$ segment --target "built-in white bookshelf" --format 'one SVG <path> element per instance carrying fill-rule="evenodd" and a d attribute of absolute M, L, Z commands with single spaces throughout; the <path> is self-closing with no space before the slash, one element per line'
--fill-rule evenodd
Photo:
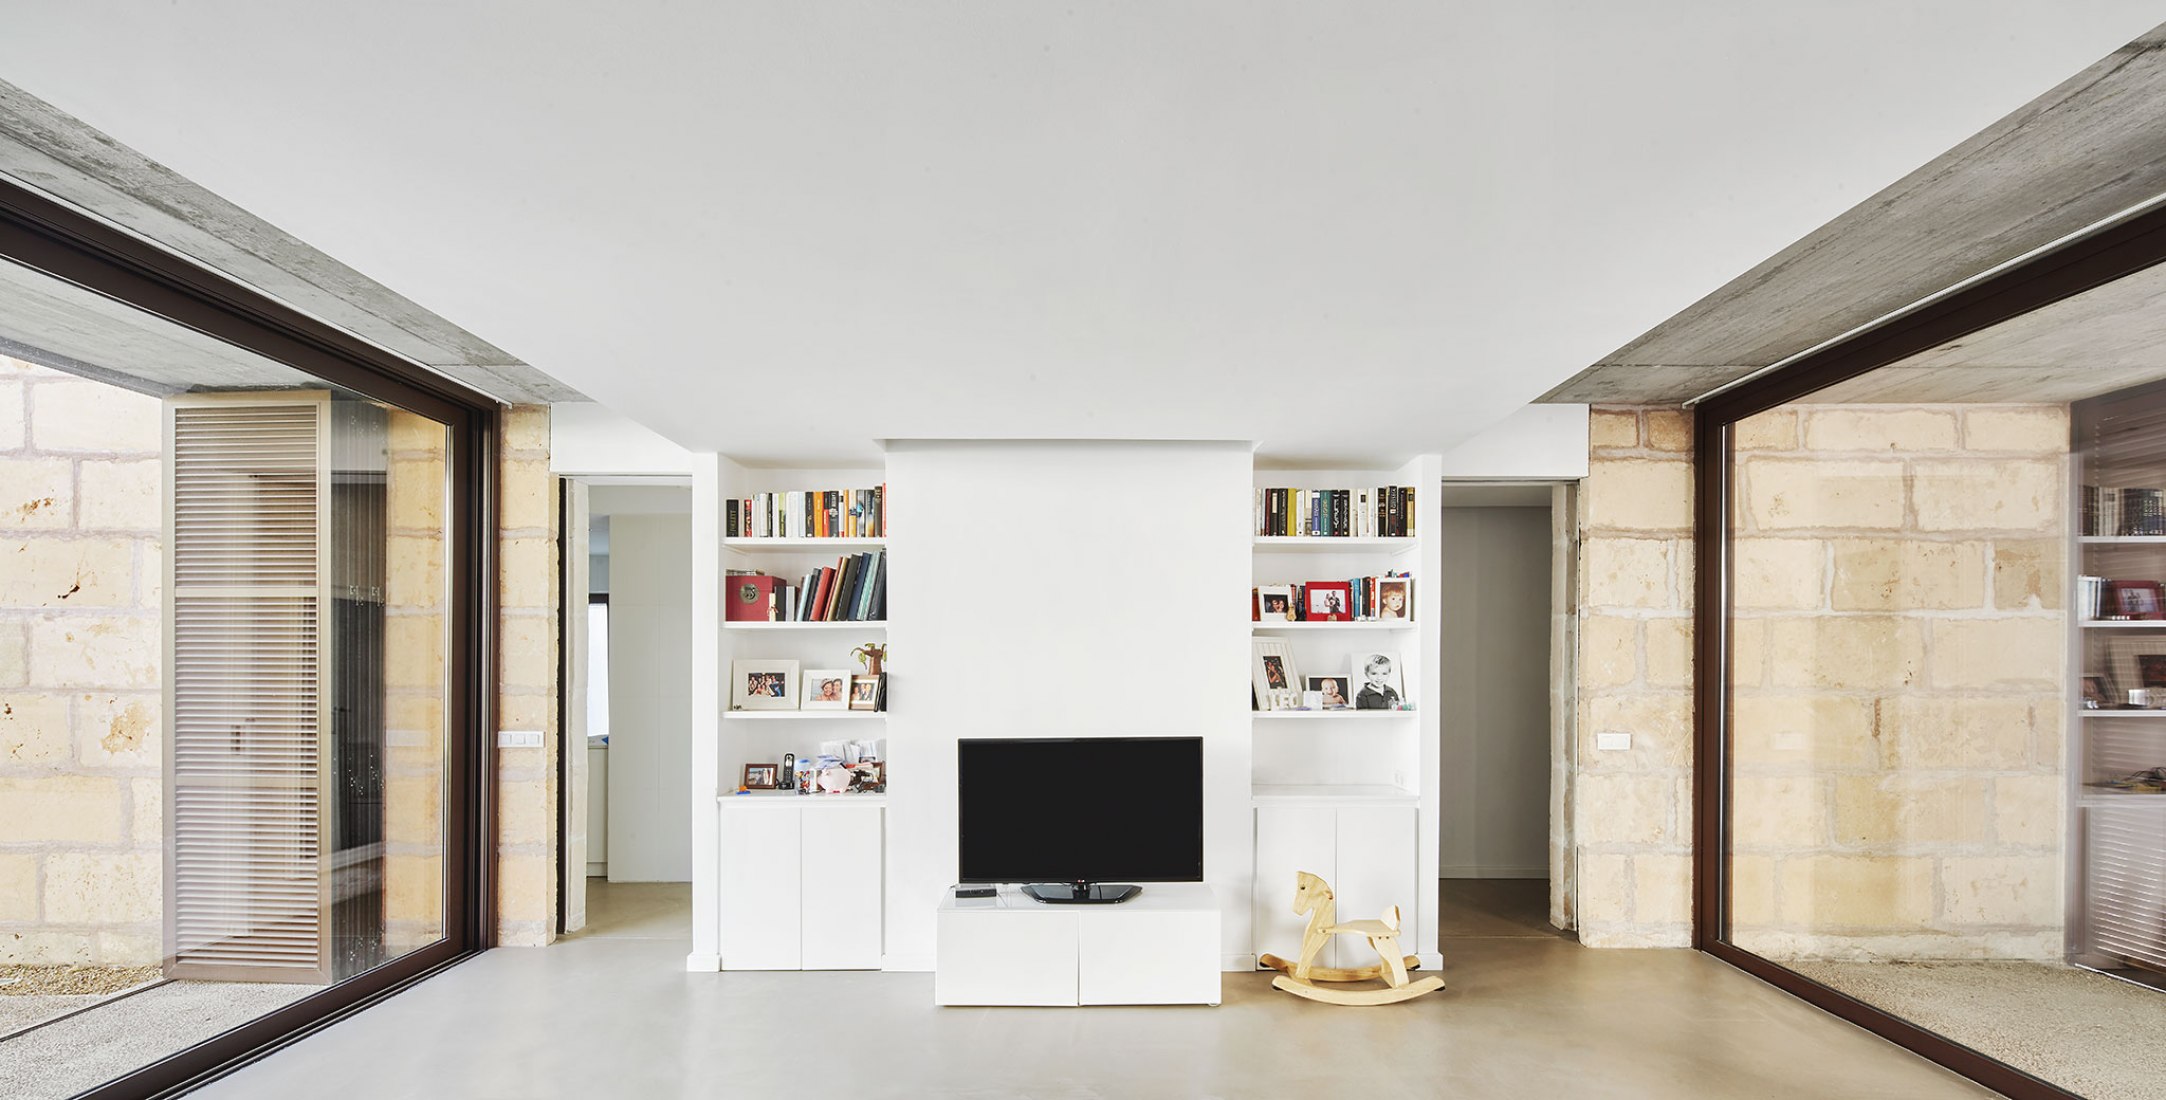
<path fill-rule="evenodd" d="M 778 632 L 802 631 L 825 632 L 869 631 L 884 632 L 887 624 L 885 620 L 867 621 L 808 621 L 724 622 L 723 629 L 727 631 Z"/>
<path fill-rule="evenodd" d="M 1257 827 L 1254 910 L 1257 928 L 1275 927 L 1293 867 L 1338 836 L 1335 885 L 1343 891 L 1387 893 L 1363 905 L 1400 905 L 1409 911 L 1425 962 L 1436 959 L 1436 887 L 1441 819 L 1437 771 L 1440 755 L 1439 593 L 1441 461 L 1435 456 L 1423 456 L 1386 469 L 1256 468 L 1254 488 L 1359 489 L 1404 485 L 1415 489 L 1413 534 L 1405 537 L 1252 536 L 1252 586 L 1348 580 L 1404 571 L 1413 577 L 1411 616 L 1408 620 L 1289 621 L 1251 621 L 1250 639 L 1278 641 L 1290 649 L 1299 675 L 1354 675 L 1354 654 L 1370 650 L 1398 654 L 1408 710 L 1251 710 L 1250 793 Z"/>

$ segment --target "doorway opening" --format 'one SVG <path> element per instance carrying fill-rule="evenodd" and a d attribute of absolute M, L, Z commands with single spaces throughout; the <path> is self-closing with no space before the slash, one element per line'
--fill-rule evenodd
<path fill-rule="evenodd" d="M 562 935 L 586 938 L 688 939 L 690 934 L 691 831 L 685 769 L 691 757 L 691 669 L 686 659 L 691 637 L 691 489 L 682 478 L 597 478 L 566 481 L 564 539 L 564 754 L 561 773 L 564 818 L 561 829 Z"/>
<path fill-rule="evenodd" d="M 1552 482 L 1446 483 L 1441 488 L 1441 742 L 1440 934 L 1445 937 L 1572 936 L 1568 781 L 1572 742 L 1572 485 Z"/>

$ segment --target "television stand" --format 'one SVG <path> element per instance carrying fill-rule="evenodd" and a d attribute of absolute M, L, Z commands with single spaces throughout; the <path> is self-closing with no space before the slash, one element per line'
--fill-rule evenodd
<path fill-rule="evenodd" d="M 1022 892 L 1032 899 L 1045 904 L 1115 904 L 1127 901 L 1141 893 L 1141 886 L 1133 885 L 1076 882 L 1069 883 L 1030 884 L 1022 887 Z"/>
<path fill-rule="evenodd" d="M 934 1002 L 941 1005 L 1075 1006 L 1080 1005 L 1213 1004 L 1221 1002 L 1221 912 L 1214 890 L 1205 883 L 1156 883 L 1126 904 L 1042 904 L 1014 885 L 1001 885 L 993 898 L 959 897 L 947 890 L 937 912 L 937 955 L 933 985 Z"/>

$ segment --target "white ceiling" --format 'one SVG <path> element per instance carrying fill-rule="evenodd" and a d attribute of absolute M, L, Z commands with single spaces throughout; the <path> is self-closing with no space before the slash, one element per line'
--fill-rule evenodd
<path fill-rule="evenodd" d="M 267 1 L 0 3 L 0 75 L 680 444 L 766 462 L 861 456 L 886 437 L 1253 438 L 1276 459 L 1366 460 L 1448 448 L 2151 26 L 2156 6 L 2133 2 L 1529 3 L 726 3 L 296 5 Z"/>

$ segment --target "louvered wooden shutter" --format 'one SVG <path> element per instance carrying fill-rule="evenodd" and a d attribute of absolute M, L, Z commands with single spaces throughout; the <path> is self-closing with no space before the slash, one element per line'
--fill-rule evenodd
<path fill-rule="evenodd" d="M 2097 806 L 2084 810 L 2087 903 L 2084 908 L 2087 953 L 2159 972 L 2166 972 L 2166 814 L 2146 797 L 2129 796 L 2130 805 Z"/>
<path fill-rule="evenodd" d="M 329 394 L 316 392 L 177 396 L 167 400 L 168 511 L 165 598 L 166 660 L 166 930 L 169 976 L 228 980 L 326 982 L 330 979 L 329 796 L 331 776 L 325 551 L 329 525 Z"/>

